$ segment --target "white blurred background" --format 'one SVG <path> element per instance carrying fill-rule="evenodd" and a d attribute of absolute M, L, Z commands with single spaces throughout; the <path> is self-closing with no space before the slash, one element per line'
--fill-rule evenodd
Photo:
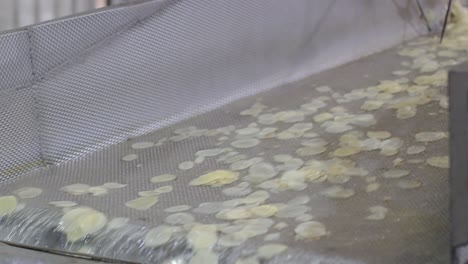
<path fill-rule="evenodd" d="M 98 8 L 104 7 L 110 4 L 121 4 L 132 0 L 0 0 L 0 31 L 3 31 L 29 25 L 48 20 Z"/>

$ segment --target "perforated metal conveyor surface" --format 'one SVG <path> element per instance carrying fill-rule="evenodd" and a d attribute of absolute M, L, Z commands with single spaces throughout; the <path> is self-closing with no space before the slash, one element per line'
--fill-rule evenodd
<path fill-rule="evenodd" d="M 326 133 L 322 124 L 313 120 L 314 116 L 340 105 L 350 114 L 372 113 L 377 123 L 365 127 L 354 124 L 352 130 L 364 133 L 363 138 L 367 138 L 366 131 L 389 131 L 393 137 L 398 137 L 404 142 L 397 154 L 390 156 L 379 155 L 379 150 L 365 151 L 343 158 L 355 162 L 355 167 L 367 170 L 368 176 L 352 176 L 346 183 L 309 182 L 306 189 L 299 191 L 293 190 L 271 191 L 268 203 L 284 203 L 296 197 L 306 195 L 311 199 L 306 205 L 313 219 L 326 225 L 327 234 L 315 240 L 296 240 L 294 230 L 301 221 L 293 218 L 270 217 L 277 223 L 284 222 L 289 226 L 281 230 L 271 227 L 267 233 L 281 233 L 278 240 L 264 242 L 265 234 L 253 237 L 238 247 L 219 249 L 221 263 L 234 263 L 239 256 L 254 255 L 258 246 L 265 243 L 281 243 L 288 246 L 288 250 L 271 259 L 269 263 L 448 263 L 449 252 L 448 199 L 448 170 L 427 165 L 426 158 L 448 155 L 447 137 L 433 142 L 416 142 L 415 134 L 428 131 L 447 132 L 447 110 L 441 107 L 439 101 L 443 96 L 433 96 L 431 102 L 417 106 L 417 113 L 413 118 L 397 119 L 396 110 L 383 107 L 374 111 L 366 111 L 359 109 L 366 99 L 358 99 L 348 102 L 337 103 L 335 99 L 352 90 L 376 85 L 380 80 L 395 80 L 401 78 L 391 73 L 397 70 L 411 70 L 401 64 L 411 59 L 397 55 L 397 50 L 392 49 L 275 89 L 243 99 L 180 123 L 116 145 L 76 160 L 31 172 L 1 187 L 1 193 L 10 193 L 22 187 L 40 187 L 44 192 L 33 199 L 22 199 L 26 207 L 7 218 L 0 226 L 0 239 L 37 246 L 80 252 L 117 259 L 154 263 L 161 260 L 189 259 L 192 253 L 183 231 L 167 244 L 158 248 L 145 247 L 143 240 L 148 229 L 162 224 L 170 213 L 163 211 L 167 207 L 186 204 L 192 207 L 187 213 L 191 213 L 199 223 L 230 223 L 207 214 L 193 212 L 202 202 L 218 202 L 235 198 L 224 195 L 221 189 L 238 184 L 242 179 L 230 185 L 221 187 L 201 186 L 190 186 L 189 182 L 202 174 L 219 169 L 229 169 L 230 165 L 216 160 L 232 150 L 214 157 L 209 157 L 189 170 L 177 169 L 181 162 L 194 160 L 196 151 L 215 148 L 230 148 L 243 154 L 249 159 L 259 157 L 275 166 L 282 165 L 273 160 L 273 155 L 288 154 L 307 162 L 311 160 L 331 160 L 333 151 L 339 148 L 340 136 L 350 132 Z M 314 127 L 305 133 L 312 138 L 314 133 L 329 143 L 325 152 L 311 156 L 301 157 L 295 152 L 307 138 L 301 137 L 285 140 L 264 137 L 257 146 L 237 150 L 230 145 L 236 134 L 235 130 L 225 134 L 207 135 L 216 128 L 233 126 L 237 129 L 249 127 L 278 127 L 278 132 L 289 128 L 293 123 L 278 122 L 270 125 L 259 124 L 257 117 L 239 114 L 257 102 L 266 106 L 261 114 L 300 109 L 302 105 L 321 96 L 329 96 L 324 101 L 327 105 L 313 114 L 307 114 L 301 123 L 312 122 Z M 130 218 L 130 223 L 114 231 L 103 229 L 83 241 L 67 244 L 65 235 L 55 229 L 62 214 L 61 209 L 50 206 L 49 201 L 71 200 L 82 206 L 88 206 L 106 214 L 108 218 L 121 217 Z M 138 197 L 138 191 L 150 190 L 165 185 L 172 185 L 174 191 L 160 195 L 159 202 L 149 209 L 140 211 L 126 207 L 125 203 Z M 108 194 L 101 196 L 83 195 L 75 196 L 60 190 L 63 186 L 78 183 L 98 186 L 108 182 L 128 184 L 122 188 L 109 190 Z M 323 191 L 333 185 L 353 189 L 355 194 L 345 199 L 329 198 Z M 179 141 L 173 131 L 191 126 L 205 130 L 202 135 L 188 137 Z M 401 179 L 385 178 L 383 173 L 395 168 L 410 171 L 409 175 Z M 177 175 L 176 181 L 157 184 L 150 182 L 151 177 L 167 173 Z M 389 209 L 381 220 L 368 220 L 373 205 Z M 130 147 L 137 142 L 159 142 L 158 146 L 137 150 Z M 427 149 L 420 154 L 407 155 L 407 148 L 414 145 L 424 145 Z M 402 188 L 400 183 L 402 179 L 418 182 L 422 185 L 411 189 Z M 375 180 L 381 187 L 371 192 L 365 188 Z M 123 156 L 136 153 L 139 157 L 132 161 L 123 161 Z M 319 92 L 314 88 L 327 85 L 333 90 Z M 430 87 L 439 93 L 445 96 L 445 87 Z M 413 70 L 406 77 L 411 82 L 419 70 Z M 248 169 L 238 171 L 241 178 L 248 174 Z M 463 50 L 456 59 L 460 62 L 466 55 Z M 395 98 L 405 97 L 402 92 L 394 94 Z M 341 94 L 332 98 L 335 92 Z"/>

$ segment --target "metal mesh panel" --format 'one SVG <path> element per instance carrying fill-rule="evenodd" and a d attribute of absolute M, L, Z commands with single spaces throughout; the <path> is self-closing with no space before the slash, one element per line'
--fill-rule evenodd
<path fill-rule="evenodd" d="M 125 8 L 113 8 L 109 10 L 89 14 L 79 17 L 45 23 L 31 28 L 30 32 L 32 40 L 34 61 L 34 66 L 35 78 L 40 77 L 49 71 L 70 59 L 111 35 L 132 25 L 152 14 L 154 14 L 162 4 L 159 2 L 149 2 Z M 72 32 L 72 34 L 64 34 L 64 32 Z"/>
<path fill-rule="evenodd" d="M 28 85 L 32 82 L 32 69 L 29 49 L 30 49 L 28 34 L 26 31 L 19 31 L 0 35 L 0 57 L 2 58 L 0 62 L 0 91 L 13 87 L 18 87 Z"/>
<path fill-rule="evenodd" d="M 33 91 L 30 89 L 11 90 L 0 91 L 0 112 L 2 116 L 0 124 L 0 137 L 3 143 L 0 146 L 0 181 L 10 180 L 24 172 L 37 167 L 42 164 L 40 153 L 40 141 L 37 133 L 38 127 L 36 106 L 34 100 Z M 7 142 L 22 142 L 19 144 L 7 144 Z"/>
<path fill-rule="evenodd" d="M 135 135 L 152 130 L 260 90 L 293 80 L 357 57 L 372 50 L 371 46 L 353 45 L 355 52 L 344 52 L 342 38 L 352 44 L 367 38 L 374 40 L 379 27 L 365 27 L 359 37 L 351 33 L 348 21 L 340 20 L 340 31 L 335 30 L 334 18 L 340 17 L 340 11 L 343 6 L 356 13 L 348 19 L 367 24 L 371 19 L 357 15 L 366 10 L 359 10 L 347 1 L 335 2 L 318 2 L 311 6 L 306 0 L 292 5 L 283 1 L 253 1 L 212 2 L 208 5 L 199 1 L 176 1 L 161 12 L 86 53 L 75 63 L 61 69 L 52 77 L 40 82 L 36 87 L 40 91 L 41 131 L 44 141 L 44 157 L 51 162 L 63 161 Z M 416 34 L 415 29 L 401 30 L 407 22 L 403 20 L 384 24 L 389 27 L 385 38 L 379 38 L 379 44 L 372 43 L 373 50 L 389 45 L 391 41 Z M 383 19 L 388 12 L 382 8 L 382 14 L 378 13 L 374 16 Z M 321 16 L 318 10 L 326 10 L 328 16 Z M 386 8 L 396 10 L 395 5 L 389 4 Z M 57 118 L 57 113 L 61 113 L 64 118 Z M 325 42 L 312 42 L 316 38 Z M 284 16 L 282 20 L 271 18 Z"/>

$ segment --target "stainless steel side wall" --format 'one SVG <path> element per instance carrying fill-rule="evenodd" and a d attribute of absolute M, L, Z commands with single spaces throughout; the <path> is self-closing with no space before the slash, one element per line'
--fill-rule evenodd
<path fill-rule="evenodd" d="M 131 7 L 123 7 L 31 27 L 22 31 L 0 35 L 0 173 L 0 180 L 8 180 L 37 165 L 41 161 L 54 164 L 69 160 L 137 135 L 153 130 L 248 95 L 345 63 L 381 50 L 426 32 L 426 27 L 413 0 L 290 0 L 202 0 L 148 1 Z"/>

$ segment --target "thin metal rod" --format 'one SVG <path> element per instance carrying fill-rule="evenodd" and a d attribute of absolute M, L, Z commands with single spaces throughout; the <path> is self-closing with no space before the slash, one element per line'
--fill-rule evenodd
<path fill-rule="evenodd" d="M 448 22 L 449 17 L 451 9 L 452 3 L 453 0 L 449 0 L 448 6 L 447 9 L 445 16 L 444 23 L 440 39 L 440 43 L 442 43 L 446 29 Z"/>
<path fill-rule="evenodd" d="M 432 32 L 432 30 L 430 26 L 429 22 L 425 14 L 421 4 L 420 1 L 421 0 L 417 0 L 416 2 L 419 10 L 421 14 L 421 16 L 425 22 L 426 25 L 429 32 Z"/>

